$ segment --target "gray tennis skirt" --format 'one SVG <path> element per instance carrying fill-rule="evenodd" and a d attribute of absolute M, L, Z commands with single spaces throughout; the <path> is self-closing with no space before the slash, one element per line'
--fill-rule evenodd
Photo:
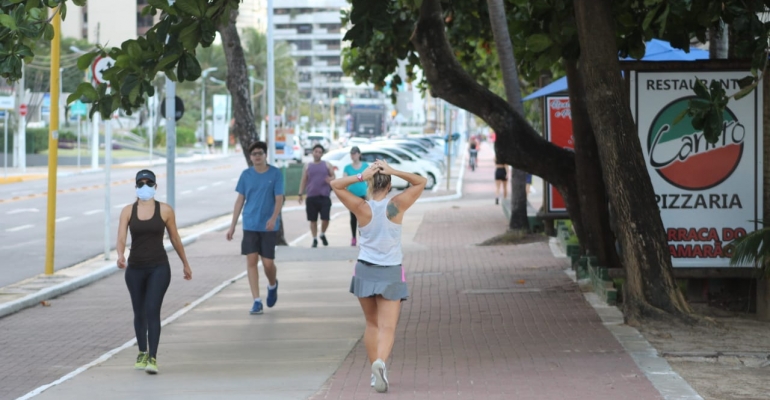
<path fill-rule="evenodd" d="M 408 288 L 406 283 L 404 271 L 402 265 L 384 266 L 373 264 L 358 259 L 355 268 L 354 275 L 351 280 L 350 291 L 356 296 L 361 298 L 379 295 L 389 300 L 406 300 L 408 297 Z"/>

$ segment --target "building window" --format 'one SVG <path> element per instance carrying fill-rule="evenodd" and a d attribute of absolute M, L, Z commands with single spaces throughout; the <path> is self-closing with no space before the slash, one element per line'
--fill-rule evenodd
<path fill-rule="evenodd" d="M 296 46 L 297 50 L 312 50 L 312 41 L 310 40 L 298 40 L 293 42 Z"/>
<path fill-rule="evenodd" d="M 298 24 L 300 25 L 296 25 L 297 33 L 304 34 L 312 33 L 313 32 L 313 28 L 311 24 Z"/>
<path fill-rule="evenodd" d="M 341 24 L 337 23 L 332 23 L 328 24 L 320 24 L 320 28 L 325 29 L 327 29 L 328 34 L 329 33 L 340 33 L 341 28 Z"/>
<path fill-rule="evenodd" d="M 300 66 L 311 66 L 312 64 L 312 58 L 310 57 L 301 57 L 300 59 L 299 57 L 298 64 Z"/>

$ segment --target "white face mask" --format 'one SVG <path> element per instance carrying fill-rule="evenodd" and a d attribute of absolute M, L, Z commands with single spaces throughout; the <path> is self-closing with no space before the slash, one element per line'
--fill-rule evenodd
<path fill-rule="evenodd" d="M 155 194 L 155 188 L 148 185 L 144 185 L 144 186 L 140 188 L 136 188 L 136 196 L 141 200 L 145 200 L 143 201 L 149 200 L 153 198 Z"/>

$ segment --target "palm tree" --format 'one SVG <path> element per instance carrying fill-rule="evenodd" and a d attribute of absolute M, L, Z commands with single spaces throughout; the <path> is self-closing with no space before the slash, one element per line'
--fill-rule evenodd
<path fill-rule="evenodd" d="M 252 28 L 245 28 L 242 33 L 242 40 L 247 66 L 253 66 L 255 73 L 254 78 L 257 80 L 252 100 L 255 107 L 255 117 L 264 118 L 267 113 L 264 92 L 266 75 L 267 55 L 267 39 L 265 34 Z M 290 44 L 283 42 L 276 42 L 274 48 L 276 107 L 279 110 L 283 108 L 291 108 L 296 106 L 298 93 L 295 62 L 291 54 Z M 260 98 L 261 102 L 256 102 L 256 98 Z"/>
<path fill-rule="evenodd" d="M 501 68 L 507 101 L 522 117 L 526 115 L 523 107 L 518 72 L 508 29 L 504 5 L 502 0 L 487 0 L 491 26 Z M 526 181 L 527 173 L 520 170 L 512 169 L 511 184 L 511 214 L 508 229 L 522 233 L 526 233 L 530 231 L 527 215 L 527 204 Z"/>

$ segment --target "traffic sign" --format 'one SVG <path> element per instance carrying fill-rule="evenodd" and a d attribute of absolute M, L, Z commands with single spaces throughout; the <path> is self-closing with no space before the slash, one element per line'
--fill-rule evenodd
<path fill-rule="evenodd" d="M 175 95 L 175 121 L 179 121 L 184 114 L 184 106 L 183 102 L 181 98 Z M 166 99 L 164 98 L 160 105 L 160 111 L 163 118 L 166 118 L 166 108 L 165 103 Z"/>
<path fill-rule="evenodd" d="M 0 109 L 5 110 L 11 110 L 15 108 L 15 98 L 12 96 L 0 96 Z"/>
<path fill-rule="evenodd" d="M 109 57 L 104 57 L 98 56 L 92 64 L 92 73 L 93 79 L 96 84 L 106 83 L 103 77 L 104 71 L 112 67 L 116 63 L 113 59 Z"/>
<path fill-rule="evenodd" d="M 22 117 L 27 115 L 28 109 L 27 105 L 25 104 L 21 104 L 19 107 L 19 113 Z"/>
<path fill-rule="evenodd" d="M 4 110 L 0 110 L 0 119 L 5 118 L 6 116 L 6 112 L 8 111 Z"/>
<path fill-rule="evenodd" d="M 87 113 L 87 105 L 79 100 L 75 100 L 70 107 L 69 114 L 73 116 L 85 116 Z"/>

